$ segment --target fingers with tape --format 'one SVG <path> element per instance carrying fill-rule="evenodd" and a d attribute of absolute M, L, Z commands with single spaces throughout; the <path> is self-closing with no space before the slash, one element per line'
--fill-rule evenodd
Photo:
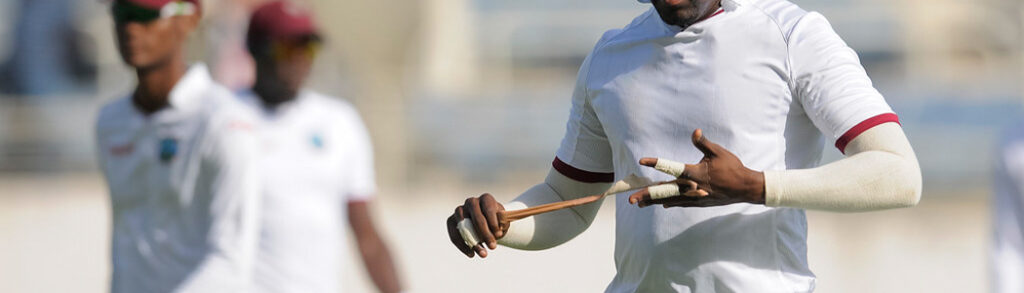
<path fill-rule="evenodd" d="M 670 175 L 674 177 L 681 177 L 685 173 L 686 169 L 686 164 L 662 158 L 658 158 L 654 166 L 655 169 L 662 172 Z"/>
<path fill-rule="evenodd" d="M 636 204 L 640 207 L 644 207 L 655 204 L 664 204 L 678 200 L 682 200 L 681 195 L 686 198 L 693 198 L 704 197 L 710 194 L 706 191 L 698 188 L 697 183 L 691 180 L 681 178 L 669 183 L 661 184 L 642 189 L 630 195 L 628 199 L 630 204 Z"/>
<path fill-rule="evenodd" d="M 680 195 L 680 189 L 678 185 L 674 183 L 670 183 L 668 184 L 664 184 L 653 186 L 648 188 L 649 197 L 654 200 L 666 198 Z"/>

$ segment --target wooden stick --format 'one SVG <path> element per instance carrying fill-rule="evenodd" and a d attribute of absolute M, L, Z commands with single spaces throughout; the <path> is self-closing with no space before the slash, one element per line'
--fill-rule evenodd
<path fill-rule="evenodd" d="M 595 202 L 605 196 L 604 194 L 597 194 L 576 199 L 545 204 L 517 210 L 499 212 L 499 218 L 502 218 L 502 216 L 510 222 L 539 214 L 545 213 L 558 210 L 582 205 Z"/>
<path fill-rule="evenodd" d="M 523 209 L 499 212 L 498 216 L 500 224 L 506 225 L 514 221 L 540 214 L 587 204 L 595 202 L 606 196 L 612 195 L 618 193 L 631 191 L 667 183 L 675 183 L 675 181 L 662 181 L 617 192 L 610 194 L 599 194 L 587 196 L 575 199 L 551 203 L 530 207 Z"/>

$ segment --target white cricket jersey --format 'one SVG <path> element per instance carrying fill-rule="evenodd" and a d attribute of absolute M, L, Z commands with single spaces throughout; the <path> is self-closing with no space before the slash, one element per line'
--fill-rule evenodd
<path fill-rule="evenodd" d="M 357 112 L 348 103 L 304 89 L 294 100 L 280 105 L 272 110 L 265 108 L 253 92 L 244 92 L 240 94 L 242 100 L 261 113 L 260 144 L 263 149 L 262 180 L 264 184 L 261 234 L 256 274 L 256 292 L 339 292 L 342 274 L 340 261 L 346 250 L 347 202 L 370 200 L 375 192 L 372 146 L 366 130 Z"/>
<path fill-rule="evenodd" d="M 135 107 L 130 96 L 111 101 L 100 110 L 96 128 L 99 160 L 110 191 L 113 215 L 112 255 L 113 261 L 111 292 L 246 292 L 251 277 L 256 246 L 259 181 L 254 156 L 255 134 L 252 128 L 256 117 L 228 91 L 212 81 L 204 65 L 193 65 L 174 87 L 169 96 L 169 107 L 146 116 Z"/>
<path fill-rule="evenodd" d="M 586 182 L 612 182 L 633 173 L 656 180 L 671 180 L 670 176 L 638 164 L 641 157 L 658 157 L 695 164 L 704 155 L 691 144 L 691 133 L 697 128 L 703 129 L 705 136 L 736 154 L 747 167 L 757 170 L 801 169 L 818 166 L 825 141 L 835 141 L 840 151 L 857 134 L 877 124 L 898 121 L 889 106 L 873 87 L 855 52 L 840 39 L 822 15 L 805 11 L 790 2 L 779 0 L 722 0 L 723 9 L 717 14 L 683 30 L 663 22 L 653 7 L 624 28 L 606 32 L 580 69 L 565 137 L 557 153 L 554 168 L 569 177 Z M 806 263 L 806 217 L 802 209 L 766 207 L 762 205 L 740 204 L 707 208 L 636 208 L 622 195 L 616 197 L 616 275 L 605 291 L 609 292 L 812 292 L 815 280 Z"/>
<path fill-rule="evenodd" d="M 999 293 L 1024 292 L 1024 122 L 1019 122 L 1002 134 L 995 163 L 993 207 L 993 237 L 991 255 L 991 262 L 993 274 L 993 292 Z"/>

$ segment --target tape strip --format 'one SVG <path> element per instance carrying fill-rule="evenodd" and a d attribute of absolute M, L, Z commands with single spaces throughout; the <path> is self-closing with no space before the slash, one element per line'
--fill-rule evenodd
<path fill-rule="evenodd" d="M 673 183 L 663 184 L 655 186 L 649 187 L 648 189 L 651 199 L 662 199 L 680 195 L 680 190 L 678 185 Z"/>
<path fill-rule="evenodd" d="M 480 243 L 480 241 L 475 232 L 472 221 L 467 218 L 458 223 L 457 228 L 465 243 L 468 247 L 473 247 Z"/>
<path fill-rule="evenodd" d="M 660 158 L 658 158 L 657 162 L 654 168 L 657 170 L 675 177 L 680 177 L 685 171 L 686 164 Z"/>

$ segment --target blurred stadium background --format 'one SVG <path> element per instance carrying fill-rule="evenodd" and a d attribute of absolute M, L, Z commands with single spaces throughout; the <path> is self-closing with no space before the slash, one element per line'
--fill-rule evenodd
<path fill-rule="evenodd" d="M 488 191 L 506 200 L 543 178 L 563 131 L 576 69 L 604 30 L 620 27 L 649 6 L 629 0 L 492 0 L 344 1 L 313 0 L 329 44 L 317 63 L 310 86 L 356 103 L 370 127 L 376 147 L 381 194 L 375 209 L 411 293 L 480 291 L 485 284 L 500 284 L 496 292 L 600 292 L 614 273 L 612 260 L 614 207 L 607 203 L 592 229 L 568 244 L 543 253 L 500 249 L 487 261 L 467 260 L 450 247 L 443 228 L 444 219 L 463 198 Z M 999 128 L 1024 117 L 1021 80 L 1024 76 L 1024 1 L 1004 0 L 956 1 L 948 0 L 793 0 L 806 9 L 822 12 L 859 55 L 876 85 L 897 111 L 921 161 L 925 182 L 923 202 L 913 209 L 860 214 L 809 213 L 809 257 L 821 292 L 984 292 L 988 286 L 989 198 L 994 145 Z M 106 292 L 109 273 L 109 202 L 93 156 L 92 123 L 100 103 L 129 92 L 135 79 L 117 55 L 105 1 L 41 0 L 1 0 L 0 5 L 0 261 L 0 292 Z M 193 37 L 190 57 L 210 64 L 219 80 L 240 87 L 252 78 L 242 44 L 246 8 L 260 0 L 207 0 L 202 31 Z M 365 292 L 373 288 L 357 262 L 350 262 L 344 285 L 352 292 Z M 827 147 L 825 162 L 841 156 L 833 148 Z"/>

